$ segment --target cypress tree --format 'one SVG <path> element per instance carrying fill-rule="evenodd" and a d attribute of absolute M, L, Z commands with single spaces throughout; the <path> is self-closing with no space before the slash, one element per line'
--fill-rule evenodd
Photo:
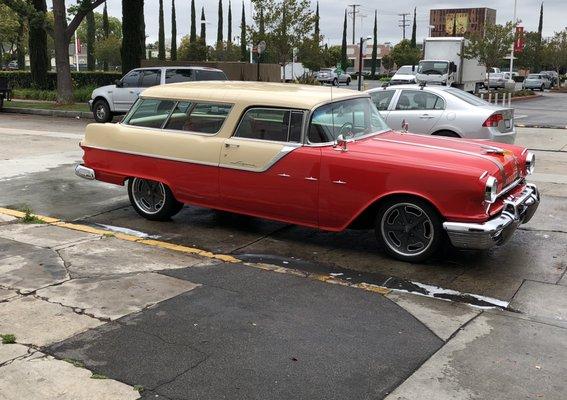
<path fill-rule="evenodd" d="M 259 13 L 259 37 L 262 41 L 265 37 L 265 21 L 263 12 L 263 8 L 260 8 Z"/>
<path fill-rule="evenodd" d="M 536 71 L 541 69 L 542 42 L 543 20 L 543 1 L 540 6 L 540 13 L 539 17 L 538 30 L 537 55 L 536 62 L 534 66 Z"/>
<path fill-rule="evenodd" d="M 343 31 L 342 35 L 341 56 L 341 68 L 345 71 L 348 65 L 347 52 L 347 14 L 346 9 L 344 15 Z"/>
<path fill-rule="evenodd" d="M 411 47 L 415 48 L 417 47 L 416 42 L 416 7 L 414 7 L 413 23 L 412 30 L 411 43 Z"/>
<path fill-rule="evenodd" d="M 190 37 L 190 43 L 195 43 L 196 41 L 196 17 L 195 4 L 195 0 L 191 0 L 191 16 Z"/>
<path fill-rule="evenodd" d="M 200 38 L 202 43 L 206 46 L 206 27 L 205 18 L 204 7 L 202 7 L 201 19 L 201 23 Z"/>
<path fill-rule="evenodd" d="M 170 55 L 171 61 L 176 61 L 177 59 L 177 38 L 176 17 L 175 0 L 172 0 L 172 20 L 171 35 L 172 33 L 171 44 Z"/>
<path fill-rule="evenodd" d="M 95 69 L 95 55 L 94 55 L 96 36 L 95 38 L 96 32 L 94 12 L 92 10 L 86 15 L 87 41 L 87 68 L 90 72 Z"/>
<path fill-rule="evenodd" d="M 110 29 L 108 15 L 107 6 L 107 2 L 105 2 L 104 5 L 102 19 L 102 24 L 104 37 L 105 39 L 109 37 L 110 33 Z"/>
<path fill-rule="evenodd" d="M 139 51 L 138 56 L 140 60 L 146 58 L 146 38 L 145 29 L 144 6 L 144 0 L 138 0 L 136 1 L 139 11 L 138 21 L 139 23 L 138 27 L 139 47 Z"/>
<path fill-rule="evenodd" d="M 540 6 L 540 12 L 538 28 L 538 32 L 540 40 L 540 42 L 542 37 L 543 23 L 543 1 Z"/>
<path fill-rule="evenodd" d="M 244 2 L 242 2 L 241 26 L 240 44 L 241 50 L 241 61 L 247 61 L 246 37 L 246 24 L 245 11 Z"/>
<path fill-rule="evenodd" d="M 217 37 L 217 44 L 222 44 L 223 40 L 223 9 L 222 0 L 219 0 L 218 9 L 218 16 Z"/>
<path fill-rule="evenodd" d="M 377 11 L 375 10 L 373 34 L 373 46 L 372 51 L 371 72 L 371 76 L 374 77 L 376 76 L 377 60 L 377 50 L 378 46 L 377 35 Z"/>
<path fill-rule="evenodd" d="M 317 0 L 316 7 L 315 17 L 314 34 L 314 38 L 316 42 L 317 46 L 319 46 L 320 40 L 320 26 L 319 24 L 320 20 L 319 9 L 319 3 Z"/>
<path fill-rule="evenodd" d="M 165 38 L 164 23 L 164 19 L 163 0 L 159 0 L 159 20 L 158 43 L 158 59 L 164 61 L 166 56 L 165 53 Z"/>
<path fill-rule="evenodd" d="M 32 0 L 33 6 L 36 12 L 34 16 L 29 19 L 29 29 L 28 42 L 30 61 L 31 78 L 34 86 L 40 89 L 48 89 L 47 76 L 47 72 L 50 68 L 49 58 L 47 52 L 47 33 L 45 29 L 45 17 L 47 13 L 47 9 L 46 0 Z"/>
<path fill-rule="evenodd" d="M 231 5 L 231 1 L 229 0 L 228 11 L 228 15 L 227 37 L 227 41 L 228 45 L 231 45 L 232 43 L 232 16 Z"/>

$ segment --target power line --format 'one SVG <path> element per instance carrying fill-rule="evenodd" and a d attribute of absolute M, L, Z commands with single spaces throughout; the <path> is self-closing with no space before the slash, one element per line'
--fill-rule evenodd
<path fill-rule="evenodd" d="M 352 16 L 352 43 L 354 46 L 355 42 L 355 34 L 356 18 L 356 14 L 360 12 L 360 11 L 356 8 L 362 6 L 359 4 L 351 4 L 347 6 L 353 9 L 348 14 Z"/>
<path fill-rule="evenodd" d="M 409 26 L 409 21 L 405 18 L 409 15 L 411 15 L 408 13 L 401 13 L 397 15 L 403 18 L 400 20 L 399 21 L 399 27 L 401 27 L 403 31 L 403 38 L 405 41 L 406 37 L 406 28 L 410 27 Z"/>

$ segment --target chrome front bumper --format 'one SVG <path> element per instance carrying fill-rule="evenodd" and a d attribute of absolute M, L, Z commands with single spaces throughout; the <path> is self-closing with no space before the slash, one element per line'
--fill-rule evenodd
<path fill-rule="evenodd" d="M 89 180 L 94 180 L 95 178 L 95 172 L 93 169 L 86 167 L 82 164 L 78 164 L 75 168 L 75 174 L 80 177 Z"/>
<path fill-rule="evenodd" d="M 444 230 L 446 230 L 453 245 L 458 248 L 473 249 L 487 249 L 497 245 L 501 245 L 508 241 L 514 232 L 520 224 L 526 223 L 531 219 L 538 207 L 540 200 L 539 192 L 536 186 L 532 184 L 527 184 L 521 194 L 517 196 L 507 198 L 504 202 L 504 208 L 500 215 L 481 224 L 471 223 L 447 222 L 443 223 Z"/>

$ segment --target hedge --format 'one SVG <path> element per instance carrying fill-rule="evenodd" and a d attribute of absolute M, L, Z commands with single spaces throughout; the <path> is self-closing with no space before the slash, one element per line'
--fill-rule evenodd
<path fill-rule="evenodd" d="M 73 84 L 75 88 L 92 87 L 98 87 L 108 85 L 114 83 L 114 81 L 122 77 L 122 73 L 110 72 L 72 72 Z M 9 84 L 12 89 L 25 89 L 34 88 L 34 85 L 31 79 L 31 73 L 23 71 L 0 71 L 0 78 L 7 78 Z M 56 72 L 48 72 L 47 87 L 42 89 L 49 90 L 56 90 Z"/>

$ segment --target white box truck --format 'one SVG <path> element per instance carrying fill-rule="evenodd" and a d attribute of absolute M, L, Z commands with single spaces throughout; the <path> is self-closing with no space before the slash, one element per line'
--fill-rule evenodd
<path fill-rule="evenodd" d="M 480 63 L 478 59 L 467 59 L 462 56 L 466 39 L 462 37 L 429 37 L 424 40 L 423 57 L 419 64 L 416 76 L 417 83 L 433 83 L 456 87 L 466 91 L 472 92 L 477 91 L 484 83 L 486 72 L 486 67 Z"/>

